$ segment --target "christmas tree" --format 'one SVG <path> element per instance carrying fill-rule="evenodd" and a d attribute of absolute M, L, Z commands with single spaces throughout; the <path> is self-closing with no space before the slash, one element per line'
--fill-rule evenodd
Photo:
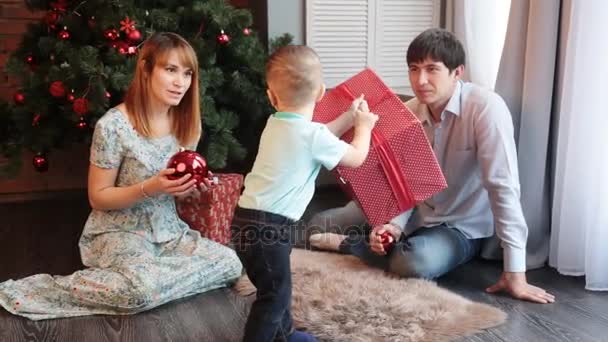
<path fill-rule="evenodd" d="M 203 117 L 203 138 L 197 149 L 206 157 L 211 169 L 233 168 L 247 169 L 251 160 L 244 157 L 255 155 L 259 133 L 271 109 L 265 95 L 264 66 L 268 54 L 252 28 L 252 16 L 248 10 L 235 8 L 223 0 L 173 1 L 128 0 L 44 1 L 25 1 L 31 10 L 42 10 L 47 12 L 40 22 L 30 25 L 18 49 L 12 53 L 6 66 L 7 72 L 18 79 L 20 87 L 14 95 L 12 102 L 0 104 L 0 155 L 11 160 L 3 171 L 4 175 L 13 174 L 19 169 L 20 157 L 24 149 L 37 153 L 32 164 L 39 171 L 46 170 L 52 151 L 76 143 L 88 143 L 96 120 L 111 107 L 119 103 L 131 79 L 138 48 L 147 36 L 156 31 L 169 31 L 179 33 L 191 43 L 198 55 L 201 79 L 201 106 Z M 280 44 L 289 43 L 289 38 L 282 37 Z"/>

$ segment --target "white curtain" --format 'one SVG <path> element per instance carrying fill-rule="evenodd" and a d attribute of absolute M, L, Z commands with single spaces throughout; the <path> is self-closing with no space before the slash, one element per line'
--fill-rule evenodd
<path fill-rule="evenodd" d="M 453 17 L 454 33 L 462 42 L 467 52 L 466 66 L 464 79 L 488 88 L 494 89 L 501 58 L 511 3 L 511 0 L 459 0 L 453 2 Z"/>
<path fill-rule="evenodd" d="M 603 0 L 563 0 L 562 5 L 559 75 L 556 107 L 558 122 L 555 131 L 555 165 L 550 262 L 560 273 L 570 275 L 585 275 L 587 290 L 608 290 L 608 198 L 608 183 L 606 170 L 608 170 L 608 112 L 606 102 L 608 94 L 608 46 L 606 39 L 608 11 L 608 3 Z"/>
<path fill-rule="evenodd" d="M 552 116 L 552 96 L 554 85 L 557 51 L 560 4 L 555 0 L 518 0 L 511 3 L 507 31 L 495 88 L 496 92 L 502 96 L 511 111 L 515 130 L 515 138 L 518 148 L 518 159 L 521 189 L 521 200 L 523 212 L 529 228 L 526 261 L 528 270 L 545 266 L 549 253 L 550 219 L 550 162 L 549 157 L 550 131 Z M 489 259 L 498 259 L 503 255 L 498 238 L 494 237 L 483 244 L 482 256 Z"/>

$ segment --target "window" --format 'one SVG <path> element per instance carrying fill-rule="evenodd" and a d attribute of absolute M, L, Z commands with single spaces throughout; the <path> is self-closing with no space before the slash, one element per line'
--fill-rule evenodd
<path fill-rule="evenodd" d="M 366 67 L 373 68 L 395 92 L 401 94 L 412 95 L 407 76 L 406 53 L 409 42 L 419 33 L 427 28 L 439 26 L 440 8 L 440 0 L 306 0 L 306 44 L 316 50 L 322 60 L 325 82 L 330 89 Z"/>

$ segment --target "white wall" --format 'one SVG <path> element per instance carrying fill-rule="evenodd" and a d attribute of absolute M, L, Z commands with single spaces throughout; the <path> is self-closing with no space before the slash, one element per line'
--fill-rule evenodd
<path fill-rule="evenodd" d="M 268 0 L 268 33 L 269 39 L 274 37 L 283 35 L 285 33 L 289 33 L 294 36 L 293 44 L 304 44 L 305 40 L 305 0 Z"/>

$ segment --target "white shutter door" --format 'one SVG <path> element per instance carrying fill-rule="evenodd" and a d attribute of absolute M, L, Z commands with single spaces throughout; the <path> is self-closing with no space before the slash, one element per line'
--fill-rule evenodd
<path fill-rule="evenodd" d="M 327 87 L 331 88 L 363 69 L 369 64 L 369 34 L 370 6 L 367 0 L 307 0 L 307 14 L 306 45 L 312 47 L 319 55 L 323 66 L 324 78 Z"/>
<path fill-rule="evenodd" d="M 409 84 L 406 57 L 406 52 L 410 42 L 421 32 L 425 29 L 438 26 L 439 5 L 438 1 L 430 0 L 378 0 L 376 14 L 375 56 L 373 66 L 382 78 L 396 93 L 412 95 L 412 91 Z"/>
<path fill-rule="evenodd" d="M 431 27 L 438 27 L 440 0 L 306 0 L 306 44 L 314 49 L 319 54 L 323 67 L 325 84 L 330 88 L 340 83 L 366 67 L 372 67 L 394 91 L 400 94 L 412 94 L 407 76 L 406 53 L 409 42 L 420 32 Z"/>

